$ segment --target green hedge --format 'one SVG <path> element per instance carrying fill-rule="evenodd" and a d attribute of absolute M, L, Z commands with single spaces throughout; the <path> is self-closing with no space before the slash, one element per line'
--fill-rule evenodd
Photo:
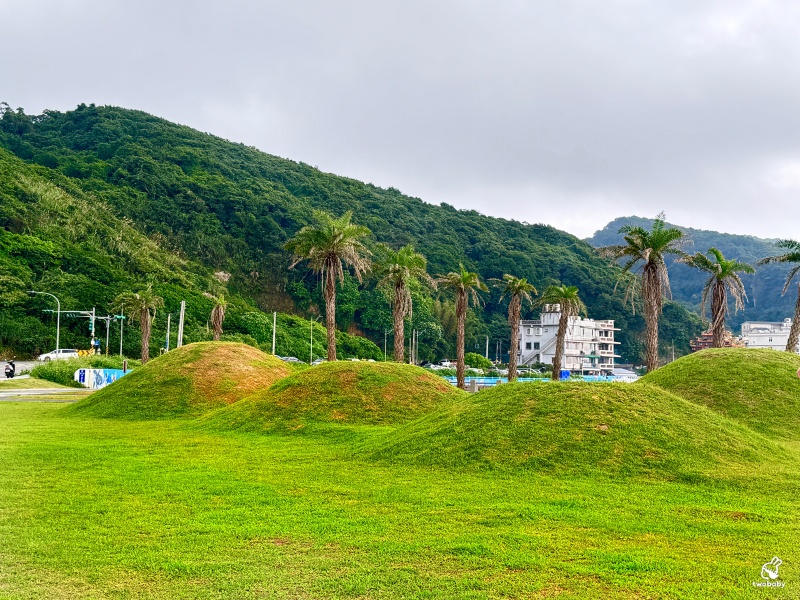
<path fill-rule="evenodd" d="M 71 387 L 82 387 L 78 382 L 74 381 L 74 374 L 76 370 L 84 368 L 117 369 L 121 369 L 123 360 L 120 356 L 93 356 L 64 360 L 55 360 L 38 365 L 31 370 L 31 376 Z M 142 361 L 128 359 L 128 369 L 140 365 Z"/>

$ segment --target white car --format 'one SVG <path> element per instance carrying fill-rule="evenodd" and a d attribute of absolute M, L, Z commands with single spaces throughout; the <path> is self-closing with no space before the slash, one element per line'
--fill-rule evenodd
<path fill-rule="evenodd" d="M 52 360 L 58 360 L 76 358 L 80 357 L 76 349 L 59 349 L 38 356 L 38 360 L 44 362 L 49 362 Z"/>

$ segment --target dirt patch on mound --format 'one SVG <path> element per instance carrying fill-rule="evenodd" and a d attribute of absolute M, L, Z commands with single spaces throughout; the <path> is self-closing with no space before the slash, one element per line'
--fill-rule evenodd
<path fill-rule="evenodd" d="M 265 356 L 262 352 L 249 346 L 233 345 L 223 345 L 209 348 L 196 361 L 186 364 L 182 369 L 182 373 L 191 377 L 194 389 L 200 396 L 231 404 L 246 396 L 269 387 L 276 381 L 289 375 L 289 368 L 279 359 Z"/>

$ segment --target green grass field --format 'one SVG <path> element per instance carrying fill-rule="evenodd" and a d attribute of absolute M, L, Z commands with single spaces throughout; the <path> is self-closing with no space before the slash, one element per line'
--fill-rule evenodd
<path fill-rule="evenodd" d="M 471 396 L 459 395 L 406 423 L 373 425 L 356 418 L 311 430 L 221 431 L 219 422 L 167 419 L 146 421 L 87 417 L 53 404 L 0 402 L 0 598 L 800 598 L 800 435 L 766 435 L 702 406 L 659 391 L 651 385 L 561 384 L 515 384 Z M 761 565 L 779 555 L 783 589 L 759 589 Z M 447 443 L 455 449 L 451 461 L 443 458 Z"/>
<path fill-rule="evenodd" d="M 49 389 L 66 388 L 63 385 L 45 380 L 32 377 L 21 379 L 17 377 L 12 379 L 0 379 L 0 391 L 11 389 Z"/>

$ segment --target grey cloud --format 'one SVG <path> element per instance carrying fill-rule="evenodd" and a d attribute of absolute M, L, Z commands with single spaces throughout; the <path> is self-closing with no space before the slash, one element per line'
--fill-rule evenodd
<path fill-rule="evenodd" d="M 800 76 L 799 6 L 790 1 L 653 1 L 635 0 L 534 2 L 432 1 L 161 2 L 37 1 L 0 0 L 2 36 L 14 57 L 0 66 L 0 98 L 36 113 L 45 108 L 68 109 L 80 102 L 106 103 L 140 109 L 333 172 L 397 188 L 432 202 L 440 201 L 533 222 L 544 221 L 584 236 L 621 214 L 652 215 L 665 208 L 671 221 L 693 226 L 770 236 L 795 236 L 795 196 L 800 187 Z"/>

